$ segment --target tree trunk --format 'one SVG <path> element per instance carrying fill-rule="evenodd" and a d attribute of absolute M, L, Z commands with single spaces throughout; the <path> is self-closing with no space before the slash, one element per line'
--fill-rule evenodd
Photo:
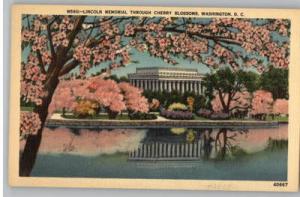
<path fill-rule="evenodd" d="M 227 143 L 227 129 L 221 129 L 221 131 L 223 134 L 223 147 L 221 149 L 221 160 L 224 160 L 226 156 L 226 151 L 227 145 L 226 147 Z"/>
<path fill-rule="evenodd" d="M 42 99 L 42 105 L 35 108 L 34 112 L 38 113 L 41 121 L 41 127 L 38 131 L 36 135 L 32 135 L 28 136 L 24 149 L 21 155 L 19 166 L 19 176 L 29 176 L 33 168 L 39 148 L 41 141 L 42 133 L 46 119 L 48 115 L 48 107 L 51 102 L 53 94 L 59 82 L 59 76 L 69 72 L 69 71 L 77 66 L 78 62 L 76 61 L 67 67 L 64 63 L 68 62 L 67 54 L 72 46 L 73 42 L 81 28 L 86 16 L 80 16 L 75 20 L 74 24 L 75 28 L 68 34 L 69 43 L 67 47 L 57 47 L 56 52 L 52 53 L 53 60 L 50 65 L 47 71 L 47 76 L 45 84 L 45 90 L 47 91 L 48 95 Z M 66 66 L 64 70 L 62 70 L 64 64 Z M 49 37 L 50 42 L 53 41 Z"/>
<path fill-rule="evenodd" d="M 26 141 L 26 143 L 23 152 L 21 153 L 19 165 L 19 175 L 22 176 L 30 176 L 30 174 L 34 166 L 37 155 L 41 141 L 42 135 L 42 133 L 46 119 L 48 115 L 48 107 L 51 102 L 53 94 L 57 86 L 59 81 L 57 77 L 52 77 L 54 78 L 50 79 L 46 89 L 48 93 L 47 97 L 44 97 L 42 101 L 42 105 L 41 106 L 37 106 L 34 110 L 34 112 L 38 113 L 41 121 L 41 127 L 38 131 L 36 135 L 29 135 Z"/>

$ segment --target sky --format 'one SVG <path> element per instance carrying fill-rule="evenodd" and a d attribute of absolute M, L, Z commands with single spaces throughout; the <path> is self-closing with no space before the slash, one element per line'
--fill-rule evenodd
<path fill-rule="evenodd" d="M 138 52 L 138 51 L 134 49 L 132 50 L 131 51 L 132 55 L 131 57 L 132 61 L 137 63 L 131 63 L 127 65 L 124 67 L 118 68 L 112 71 L 112 74 L 114 74 L 118 76 L 118 77 L 123 76 L 127 76 L 128 73 L 135 73 L 137 67 L 178 67 L 191 68 L 197 68 L 199 73 L 204 74 L 208 73 L 210 70 L 206 65 L 193 61 L 191 62 L 187 60 L 181 58 L 177 58 L 175 59 L 179 62 L 178 63 L 177 65 L 169 64 L 165 62 L 161 59 L 155 57 L 151 57 L 148 52 Z M 88 74 L 96 73 L 96 72 L 101 70 L 101 69 L 106 67 L 107 63 L 105 64 L 103 63 L 96 67 L 91 68 L 88 72 Z"/>

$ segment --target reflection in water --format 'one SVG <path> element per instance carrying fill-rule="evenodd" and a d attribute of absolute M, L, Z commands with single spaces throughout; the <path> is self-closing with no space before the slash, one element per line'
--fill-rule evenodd
<path fill-rule="evenodd" d="M 176 128 L 168 129 L 164 128 L 142 129 L 104 129 L 100 130 L 82 129 L 58 128 L 53 129 L 45 128 L 39 153 L 41 154 L 52 153 L 61 153 L 74 154 L 86 156 L 106 154 L 124 153 L 128 153 L 128 160 L 188 160 L 211 159 L 216 159 L 223 160 L 229 157 L 233 157 L 237 154 L 259 152 L 267 147 L 269 139 L 287 140 L 287 125 L 282 125 L 278 128 L 241 130 L 218 129 L 186 128 Z M 24 141 L 21 141 L 21 150 L 23 149 Z"/>
<path fill-rule="evenodd" d="M 194 160 L 200 158 L 201 147 L 200 140 L 190 143 L 167 143 L 155 142 L 142 144 L 138 149 L 133 151 L 129 153 L 129 160 Z"/>
<path fill-rule="evenodd" d="M 250 130 L 232 130 L 224 128 L 218 129 L 188 129 L 184 128 L 162 129 L 149 129 L 145 138 L 141 143 L 138 148 L 130 152 L 129 153 L 129 160 L 140 161 L 149 161 L 174 160 L 183 161 L 204 159 L 205 160 L 211 159 L 220 160 L 224 160 L 227 158 L 235 158 L 246 154 L 260 151 L 265 149 L 268 145 L 269 139 L 274 139 L 287 140 L 286 126 L 282 126 L 283 128 L 256 130 Z"/>
<path fill-rule="evenodd" d="M 283 181 L 287 180 L 287 125 L 282 125 L 278 128 L 241 130 L 188 128 L 158 129 L 92 129 L 48 128 L 44 129 L 40 150 L 31 176 L 46 177 L 91 177 L 114 178 L 139 178 L 172 179 L 237 180 L 262 180 Z M 24 140 L 19 148 L 23 149 Z"/>
<path fill-rule="evenodd" d="M 121 129 L 107 130 L 109 129 L 97 130 L 79 129 L 59 128 L 53 129 L 45 128 L 41 144 L 39 151 L 40 154 L 51 153 L 63 153 L 83 155 L 89 156 L 93 155 L 108 154 L 113 154 L 119 152 L 126 152 L 131 151 L 137 148 L 140 142 L 146 135 L 146 130 L 125 129 Z M 23 139 L 21 142 L 21 149 L 22 151 L 25 143 Z"/>
<path fill-rule="evenodd" d="M 215 140 L 211 137 L 212 129 L 208 129 L 210 130 L 206 130 L 203 134 L 203 157 L 206 159 L 208 159 L 210 156 L 212 149 L 212 145 L 211 143 Z"/>

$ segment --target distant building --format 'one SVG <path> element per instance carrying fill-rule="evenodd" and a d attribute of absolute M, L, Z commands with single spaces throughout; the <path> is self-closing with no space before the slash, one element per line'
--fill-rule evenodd
<path fill-rule="evenodd" d="M 171 91 L 175 90 L 182 93 L 187 92 L 193 92 L 197 94 L 203 94 L 204 88 L 202 81 L 204 76 L 202 74 L 198 73 L 197 69 L 186 68 L 172 67 L 147 67 L 145 68 L 136 68 L 136 73 L 128 74 L 128 76 L 130 83 L 137 87 L 141 88 L 145 90 L 158 91 Z"/>

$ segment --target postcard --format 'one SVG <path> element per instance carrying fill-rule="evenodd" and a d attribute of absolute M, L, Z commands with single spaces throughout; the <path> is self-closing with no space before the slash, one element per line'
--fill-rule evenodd
<path fill-rule="evenodd" d="M 9 146 L 9 181 L 11 186 L 34 187 L 76 187 L 99 188 L 148 189 L 258 191 L 297 191 L 299 179 L 299 161 L 300 67 L 299 63 L 300 41 L 300 11 L 291 9 L 269 9 L 161 7 L 92 6 L 66 5 L 20 5 L 12 6 L 11 33 L 11 78 Z"/>

